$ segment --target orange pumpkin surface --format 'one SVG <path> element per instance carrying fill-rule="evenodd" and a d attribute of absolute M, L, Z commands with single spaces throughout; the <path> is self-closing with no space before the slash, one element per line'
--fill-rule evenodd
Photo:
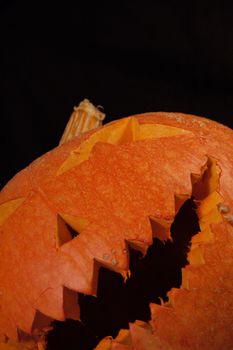
<path fill-rule="evenodd" d="M 122 119 L 85 133 L 67 142 L 42 156 L 16 175 L 0 192 L 0 232 L 1 236 L 0 253 L 0 330 L 2 341 L 0 349 L 17 349 L 18 331 L 28 334 L 48 325 L 51 320 L 79 319 L 79 309 L 76 301 L 77 293 L 95 295 L 98 283 L 98 270 L 103 266 L 120 274 L 125 280 L 130 279 L 129 263 L 129 246 L 141 251 L 145 255 L 155 236 L 163 241 L 171 240 L 170 227 L 178 211 L 187 198 L 195 198 L 200 229 L 192 238 L 188 258 L 189 264 L 182 269 L 182 283 L 180 288 L 172 288 L 168 293 L 168 301 L 150 305 L 151 319 L 147 322 L 137 321 L 129 324 L 129 329 L 121 330 L 116 338 L 107 337 L 96 347 L 100 350 L 139 350 L 232 349 L 233 345 L 233 173 L 233 130 L 208 119 L 176 113 L 147 113 Z M 67 225 L 79 233 L 73 238 Z"/>

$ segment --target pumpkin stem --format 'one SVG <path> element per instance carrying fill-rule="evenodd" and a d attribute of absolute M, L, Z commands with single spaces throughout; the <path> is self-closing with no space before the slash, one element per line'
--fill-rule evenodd
<path fill-rule="evenodd" d="M 95 107 L 88 99 L 84 99 L 79 105 L 78 107 L 75 106 L 59 143 L 61 145 L 70 140 L 76 136 L 87 131 L 97 128 L 102 125 L 102 122 L 106 115 L 100 110 L 100 106 Z"/>

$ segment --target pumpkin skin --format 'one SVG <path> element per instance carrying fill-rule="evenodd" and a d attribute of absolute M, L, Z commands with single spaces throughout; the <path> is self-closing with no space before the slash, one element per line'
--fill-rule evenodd
<path fill-rule="evenodd" d="M 29 334 L 41 326 L 36 316 L 38 311 L 52 319 L 79 318 L 79 312 L 76 301 L 76 292 L 95 295 L 97 283 L 98 267 L 104 266 L 120 273 L 126 279 L 129 273 L 129 257 L 127 251 L 129 243 L 144 252 L 152 242 L 153 234 L 163 240 L 170 239 L 169 229 L 152 232 L 150 216 L 158 223 L 172 221 L 184 199 L 193 195 L 199 203 L 198 215 L 200 220 L 201 232 L 193 237 L 189 258 L 190 264 L 184 268 L 182 286 L 169 292 L 169 302 L 163 305 L 151 304 L 151 321 L 147 324 L 137 322 L 130 325 L 130 329 L 115 339 L 105 338 L 99 345 L 99 349 L 129 350 L 172 349 L 232 349 L 233 339 L 233 228 L 232 224 L 233 202 L 233 132 L 229 128 L 204 118 L 176 113 L 145 113 L 110 123 L 101 128 L 84 134 L 45 154 L 15 176 L 0 192 L 0 229 L 1 235 L 0 258 L 0 305 L 1 309 L 0 328 L 3 340 L 8 338 L 17 340 L 19 329 Z M 64 221 L 78 231 L 79 235 L 72 240 L 65 227 Z M 200 193 L 195 190 L 195 184 L 203 182 L 205 189 Z M 209 178 L 205 180 L 205 171 L 209 167 Z"/>

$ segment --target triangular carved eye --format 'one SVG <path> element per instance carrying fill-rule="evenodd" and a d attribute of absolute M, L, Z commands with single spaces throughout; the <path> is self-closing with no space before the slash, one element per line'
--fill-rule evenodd
<path fill-rule="evenodd" d="M 73 238 L 71 233 L 68 227 L 67 226 L 66 222 L 64 221 L 60 215 L 57 215 L 57 226 L 56 239 L 56 243 L 57 247 L 59 247 L 61 246 L 72 239 Z"/>
<path fill-rule="evenodd" d="M 56 242 L 56 246 L 59 247 L 71 240 L 79 235 L 79 232 L 75 230 L 59 215 L 57 215 L 57 223 Z"/>
<path fill-rule="evenodd" d="M 78 216 L 74 216 L 66 214 L 58 214 L 57 217 L 57 223 L 56 242 L 56 246 L 59 247 L 78 236 L 89 224 L 88 220 L 84 218 Z"/>

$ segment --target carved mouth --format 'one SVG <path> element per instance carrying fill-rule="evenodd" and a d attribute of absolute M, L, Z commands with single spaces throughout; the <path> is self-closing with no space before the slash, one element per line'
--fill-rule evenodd
<path fill-rule="evenodd" d="M 129 328 L 129 323 L 137 320 L 150 321 L 150 314 L 149 303 L 155 303 L 160 304 L 167 301 L 167 292 L 174 287 L 179 288 L 182 282 L 181 269 L 188 263 L 187 256 L 192 236 L 196 234 L 200 229 L 194 199 L 190 197 L 183 205 L 178 212 L 171 226 L 171 240 L 163 242 L 156 238 L 153 240 L 153 244 L 149 247 L 145 256 L 143 257 L 141 252 L 129 247 L 129 255 L 131 276 L 125 282 L 120 274 L 101 267 L 99 273 L 97 297 L 80 294 L 78 295 L 81 317 L 81 321 L 76 321 L 68 319 L 64 322 L 55 321 L 53 324 L 53 330 L 48 333 L 47 338 L 47 350 L 60 349 L 74 349 L 91 350 L 98 344 L 100 340 L 107 336 L 115 338 L 120 330 Z"/>
<path fill-rule="evenodd" d="M 129 245 L 130 278 L 124 280 L 120 274 L 101 267 L 99 273 L 97 297 L 80 294 L 78 296 L 81 320 L 79 321 L 68 320 L 64 322 L 54 321 L 52 330 L 47 335 L 47 350 L 60 349 L 66 349 L 68 344 L 70 349 L 92 350 L 105 337 L 118 338 L 122 329 L 129 330 L 129 324 L 138 320 L 146 322 L 151 321 L 150 303 L 169 304 L 169 298 L 166 294 L 173 288 L 179 288 L 186 283 L 185 279 L 184 268 L 190 261 L 190 254 L 188 255 L 194 236 L 202 231 L 202 223 L 200 219 L 205 213 L 205 206 L 216 208 L 215 200 L 212 196 L 217 187 L 219 176 L 216 161 L 209 158 L 201 175 L 192 175 L 192 196 L 184 201 L 170 226 L 171 239 L 163 241 L 161 235 L 157 235 L 158 223 L 151 220 L 151 227 L 155 238 L 144 255 L 134 248 L 141 249 L 138 247 Z M 194 254 L 192 261 L 199 263 L 199 257 Z M 98 349 L 105 349 L 101 344 Z M 208 224 L 209 219 L 203 220 Z M 109 345 L 106 349 L 112 349 Z"/>

